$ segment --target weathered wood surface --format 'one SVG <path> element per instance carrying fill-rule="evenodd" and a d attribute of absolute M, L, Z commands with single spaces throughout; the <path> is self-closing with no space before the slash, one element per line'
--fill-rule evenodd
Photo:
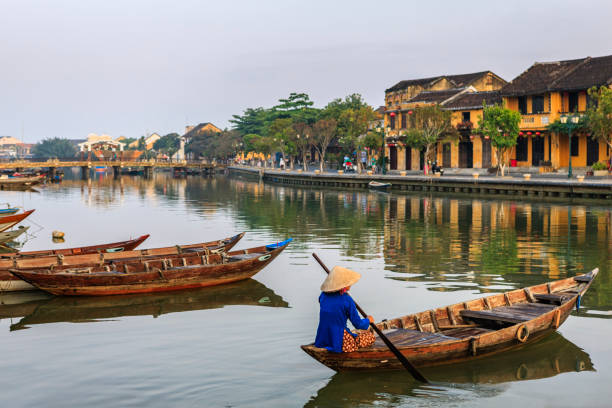
<path fill-rule="evenodd" d="M 398 318 L 376 324 L 380 329 L 396 330 L 388 334 L 404 356 L 417 366 L 439 365 L 464 361 L 479 356 L 502 352 L 534 341 L 554 331 L 566 320 L 576 303 L 577 297 L 583 295 L 589 288 L 598 271 L 596 269 L 578 278 L 569 278 L 529 287 L 527 291 L 520 289 Z M 337 371 L 400 369 L 399 363 L 389 351 L 379 347 L 378 339 L 372 347 L 362 348 L 352 353 L 335 353 L 309 345 L 301 346 L 304 351 L 323 364 Z M 537 302 L 532 304 L 529 292 L 536 300 L 539 294 L 548 294 L 549 290 L 556 295 L 561 295 L 564 300 L 560 306 Z M 523 343 L 517 338 L 524 325 L 529 334 Z M 478 327 L 464 327 L 473 320 L 478 323 Z M 435 333 L 436 321 L 441 331 Z M 490 324 L 496 321 L 501 321 L 502 325 Z M 457 329 L 448 328 L 456 322 Z"/>
<path fill-rule="evenodd" d="M 227 251 L 235 246 L 245 233 L 241 233 L 234 236 L 219 240 L 195 244 L 138 250 L 78 255 L 66 255 L 58 254 L 54 256 L 43 256 L 31 258 L 16 257 L 12 259 L 0 259 L 0 291 L 34 290 L 34 286 L 28 284 L 9 272 L 9 269 L 30 270 L 50 268 L 57 272 L 70 268 L 78 267 L 103 266 L 112 263 L 118 265 L 131 262 L 151 260 L 162 257 L 178 257 L 190 254 L 196 256 L 212 253 Z"/>
<path fill-rule="evenodd" d="M 275 258 L 289 244 L 287 242 L 278 248 L 270 249 L 264 246 L 226 253 L 218 253 L 207 255 L 188 255 L 178 258 L 158 258 L 147 261 L 127 262 L 116 268 L 112 265 L 103 265 L 85 268 L 67 269 L 58 272 L 46 269 L 30 271 L 10 269 L 11 273 L 41 289 L 56 295 L 91 296 L 157 292 L 212 286 L 247 279 L 255 274 Z"/>
<path fill-rule="evenodd" d="M 36 210 L 30 210 L 22 213 L 7 216 L 0 218 L 0 232 L 4 231 L 12 227 L 22 221 Z"/>

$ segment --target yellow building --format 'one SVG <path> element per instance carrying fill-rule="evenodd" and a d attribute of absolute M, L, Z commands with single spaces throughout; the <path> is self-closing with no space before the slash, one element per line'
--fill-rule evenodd
<path fill-rule="evenodd" d="M 558 120 L 563 114 L 572 113 L 582 114 L 586 111 L 588 100 L 587 90 L 592 87 L 612 86 L 612 56 L 589 58 L 541 63 L 536 63 L 516 78 L 502 89 L 502 96 L 507 107 L 520 112 L 522 117 L 517 145 L 511 157 L 517 166 L 551 166 L 555 168 L 568 167 L 570 146 L 569 136 L 548 131 L 548 126 Z M 579 167 L 589 166 L 596 162 L 609 160 L 610 154 L 607 144 L 595 140 L 584 131 L 576 132 L 571 139 L 572 166 Z"/>
<path fill-rule="evenodd" d="M 498 92 L 507 82 L 489 70 L 475 73 L 458 75 L 447 75 L 429 78 L 402 81 L 385 91 L 386 108 L 384 122 L 386 138 L 386 155 L 389 159 L 389 170 L 423 170 L 425 160 L 423 152 L 405 146 L 401 141 L 402 132 L 411 127 L 411 115 L 414 108 L 421 106 L 436 104 L 453 111 L 452 124 L 459 129 L 461 136 L 457 143 L 439 143 L 434 154 L 438 163 L 445 167 L 489 167 L 492 161 L 490 143 L 471 133 L 482 114 L 483 101 L 489 106 L 502 101 Z"/>

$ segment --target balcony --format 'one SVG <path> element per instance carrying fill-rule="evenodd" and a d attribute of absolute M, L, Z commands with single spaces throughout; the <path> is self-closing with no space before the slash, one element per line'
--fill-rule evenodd
<path fill-rule="evenodd" d="M 538 129 L 545 130 L 552 121 L 550 112 L 545 113 L 535 114 L 524 114 L 521 119 L 520 126 L 521 129 Z"/>

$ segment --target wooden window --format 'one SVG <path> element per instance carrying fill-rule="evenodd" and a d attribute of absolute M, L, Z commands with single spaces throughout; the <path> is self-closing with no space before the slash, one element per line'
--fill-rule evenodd
<path fill-rule="evenodd" d="M 470 113 L 469 111 L 467 112 L 462 112 L 462 117 L 464 122 L 469 122 L 471 120 L 470 117 Z"/>
<path fill-rule="evenodd" d="M 527 100 L 525 96 L 521 96 L 519 97 L 518 98 L 518 105 L 519 113 L 524 114 L 528 113 L 527 112 Z"/>
<path fill-rule="evenodd" d="M 580 156 L 579 155 L 579 137 L 577 136 L 572 136 L 571 139 L 571 153 L 572 157 Z"/>
<path fill-rule="evenodd" d="M 516 160 L 520 162 L 524 162 L 528 160 L 528 139 L 525 137 L 520 137 L 520 135 L 517 139 L 516 150 Z"/>
<path fill-rule="evenodd" d="M 544 112 L 544 96 L 542 95 L 537 95 L 532 97 L 532 113 L 536 113 L 535 114 Z"/>
<path fill-rule="evenodd" d="M 402 113 L 401 116 L 401 128 L 404 129 L 406 128 L 406 115 L 407 115 L 406 113 Z"/>
<path fill-rule="evenodd" d="M 389 125 L 391 129 L 395 129 L 395 116 L 390 116 L 390 118 Z"/>
<path fill-rule="evenodd" d="M 578 92 L 570 92 L 569 95 L 569 112 L 577 112 L 578 110 Z"/>

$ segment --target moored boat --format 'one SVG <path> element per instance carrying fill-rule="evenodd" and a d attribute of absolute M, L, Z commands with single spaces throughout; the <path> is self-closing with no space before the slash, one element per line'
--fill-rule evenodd
<path fill-rule="evenodd" d="M 272 261 L 285 249 L 291 239 L 279 243 L 226 253 L 222 252 L 203 255 L 187 255 L 176 258 L 157 258 L 150 260 L 124 263 L 118 267 L 111 265 L 103 265 L 94 267 L 67 269 L 57 272 L 49 269 L 39 270 L 23 270 L 9 269 L 11 273 L 42 290 L 57 295 L 80 296 L 97 296 L 160 292 L 211 286 L 234 282 L 250 278 Z"/>
<path fill-rule="evenodd" d="M 136 260 L 148 260 L 161 257 L 171 257 L 183 254 L 199 254 L 203 252 L 225 252 L 232 248 L 245 234 L 241 233 L 224 239 L 201 243 L 139 250 L 117 250 L 117 246 L 109 247 L 99 251 L 76 255 L 75 248 L 65 249 L 70 251 L 67 256 L 62 253 L 48 254 L 44 256 L 21 256 L 22 252 L 8 259 L 0 259 L 0 291 L 10 291 L 33 290 L 36 288 L 7 271 L 11 268 L 27 270 L 46 268 L 52 268 L 57 271 L 71 267 L 84 267 L 114 263 L 119 264 Z M 145 235 L 137 239 L 141 242 L 149 236 Z M 104 250 L 112 250 L 107 252 Z"/>
<path fill-rule="evenodd" d="M 3 243 L 14 240 L 24 233 L 29 229 L 29 226 L 19 226 L 17 229 L 13 230 L 6 231 L 0 232 L 0 243 Z"/>
<path fill-rule="evenodd" d="M 385 191 L 389 189 L 391 186 L 391 184 L 389 183 L 384 183 L 373 181 L 372 181 L 368 183 L 368 187 L 372 189 Z"/>
<path fill-rule="evenodd" d="M 4 231 L 14 226 L 22 221 L 36 210 L 30 210 L 22 213 L 6 216 L 0 218 L 0 232 Z"/>
<path fill-rule="evenodd" d="M 15 214 L 16 213 L 20 210 L 19 209 L 18 207 L 10 207 L 6 208 L 0 209 L 0 217 L 2 217 Z"/>
<path fill-rule="evenodd" d="M 454 363 L 505 351 L 539 339 L 556 330 L 567 318 L 574 307 L 580 305 L 580 299 L 589 288 L 599 270 L 595 269 L 586 274 L 502 293 L 381 322 L 376 325 L 414 366 L 427 366 Z M 302 346 L 305 352 L 323 364 L 337 371 L 402 369 L 402 365 L 378 337 L 373 345 L 350 353 L 335 353 L 311 344 Z"/>
<path fill-rule="evenodd" d="M 21 176 L 17 177 L 0 177 L 0 190 L 11 189 L 15 188 L 18 189 L 32 186 L 40 183 L 44 180 L 44 176 Z"/>

